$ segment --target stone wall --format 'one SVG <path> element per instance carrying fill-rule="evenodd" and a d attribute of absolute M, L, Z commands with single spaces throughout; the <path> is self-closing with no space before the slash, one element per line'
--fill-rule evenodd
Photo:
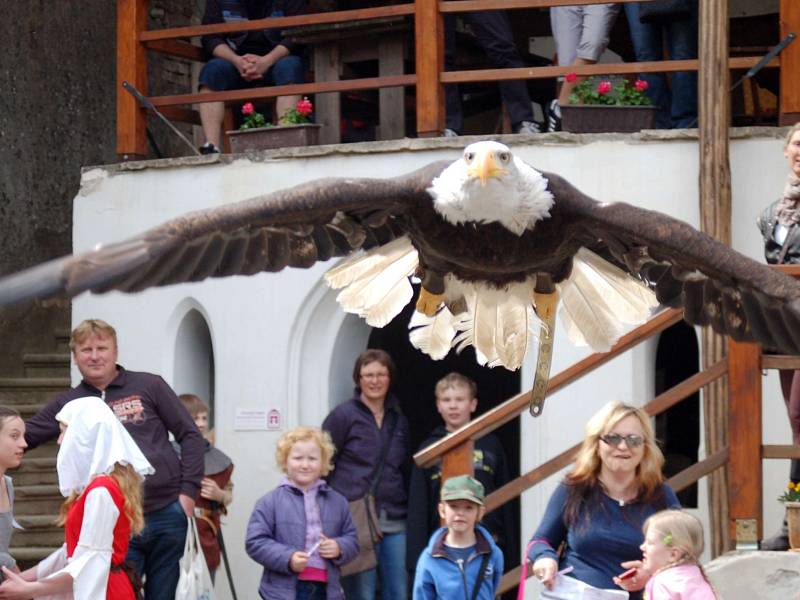
<path fill-rule="evenodd" d="M 115 163 L 115 99 L 116 3 L 108 0 L 55 1 L 29 0 L 4 4 L 5 35 L 0 38 L 0 182 L 0 274 L 6 274 L 71 252 L 72 200 L 78 192 L 82 166 Z M 51 349 L 53 328 L 69 326 L 69 304 L 49 305 L 33 304 L 0 309 L 0 337 L 5 343 L 0 358 L 0 375 L 21 373 L 21 355 L 26 351 Z M 150 28 L 198 23 L 203 0 L 150 0 Z M 156 56 L 150 71 L 151 93 L 190 90 L 190 67 L 168 57 Z M 158 144 L 168 155 L 185 154 L 165 125 L 153 124 L 152 129 Z"/>

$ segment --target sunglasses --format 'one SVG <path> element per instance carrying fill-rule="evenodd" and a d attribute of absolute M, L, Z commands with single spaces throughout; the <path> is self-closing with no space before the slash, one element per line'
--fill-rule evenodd
<path fill-rule="evenodd" d="M 601 436 L 600 439 L 604 442 L 612 446 L 619 446 L 623 440 L 629 448 L 633 448 L 641 446 L 644 442 L 644 438 L 641 436 L 633 434 L 625 435 L 625 436 L 618 434 L 612 433 Z"/>

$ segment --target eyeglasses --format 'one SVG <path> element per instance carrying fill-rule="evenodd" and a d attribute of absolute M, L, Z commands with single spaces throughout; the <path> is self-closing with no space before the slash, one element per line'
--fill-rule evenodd
<path fill-rule="evenodd" d="M 366 374 L 360 374 L 360 378 L 370 380 L 375 379 L 385 379 L 389 378 L 389 373 L 368 373 Z"/>
<path fill-rule="evenodd" d="M 623 440 L 629 448 L 633 448 L 641 446 L 644 442 L 644 438 L 641 436 L 633 434 L 623 435 L 612 433 L 601 436 L 600 439 L 611 446 L 619 446 Z"/>

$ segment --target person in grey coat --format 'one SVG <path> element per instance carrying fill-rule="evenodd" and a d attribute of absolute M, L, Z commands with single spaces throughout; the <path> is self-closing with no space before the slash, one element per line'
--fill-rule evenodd
<path fill-rule="evenodd" d="M 258 500 L 251 515 L 247 530 L 245 544 L 247 554 L 264 568 L 259 588 L 260 597 L 266 600 L 306 600 L 315 599 L 339 600 L 345 598 L 340 582 L 340 567 L 358 554 L 357 532 L 350 515 L 347 500 L 320 478 L 329 472 L 334 449 L 329 435 L 318 428 L 300 427 L 288 431 L 279 440 L 276 455 L 278 464 L 287 475 L 276 488 Z"/>

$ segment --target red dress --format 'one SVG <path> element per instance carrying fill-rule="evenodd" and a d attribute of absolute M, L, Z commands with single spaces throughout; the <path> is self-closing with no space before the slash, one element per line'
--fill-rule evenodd
<path fill-rule="evenodd" d="M 72 557 L 79 540 L 83 522 L 84 508 L 86 497 L 91 490 L 101 487 L 107 490 L 119 511 L 119 515 L 113 533 L 111 565 L 116 566 L 123 564 L 128 550 L 130 535 L 130 522 L 124 512 L 124 497 L 116 481 L 111 476 L 99 476 L 93 480 L 69 510 L 65 526 L 65 538 L 68 557 Z M 106 596 L 107 600 L 135 600 L 133 588 L 126 573 L 120 570 L 110 570 Z"/>

